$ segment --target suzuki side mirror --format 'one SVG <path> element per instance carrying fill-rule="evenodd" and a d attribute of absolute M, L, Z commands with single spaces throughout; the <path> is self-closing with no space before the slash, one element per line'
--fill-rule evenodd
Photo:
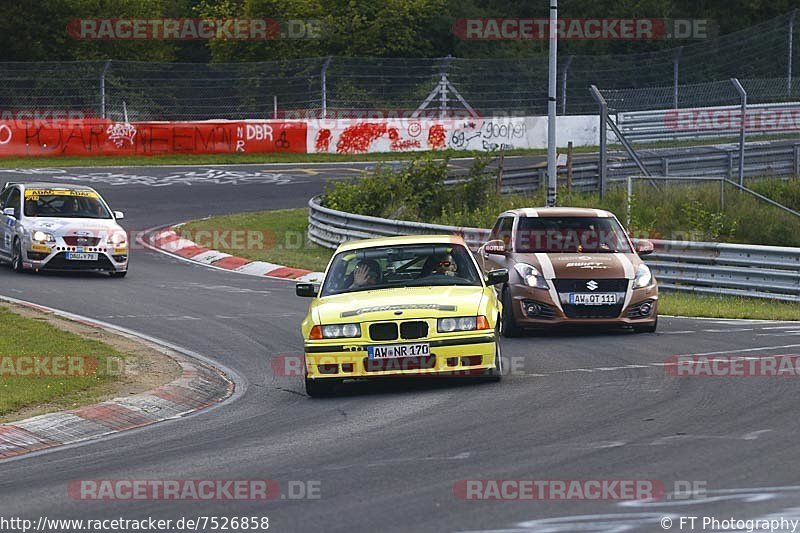
<path fill-rule="evenodd" d="M 483 248 L 485 254 L 502 255 L 506 255 L 507 251 L 504 241 L 500 240 L 494 240 L 486 243 Z"/>
<path fill-rule="evenodd" d="M 649 240 L 645 239 L 641 239 L 636 242 L 635 248 L 636 252 L 639 256 L 643 256 L 651 254 L 654 252 L 654 244 Z"/>

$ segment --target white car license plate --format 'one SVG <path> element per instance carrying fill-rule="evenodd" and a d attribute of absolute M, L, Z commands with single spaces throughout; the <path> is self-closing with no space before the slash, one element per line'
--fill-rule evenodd
<path fill-rule="evenodd" d="M 384 359 L 410 357 L 422 357 L 430 355 L 429 347 L 429 343 L 419 343 L 415 344 L 386 345 L 382 346 L 368 346 L 368 355 L 369 359 Z"/>
<path fill-rule="evenodd" d="M 569 297 L 569 303 L 573 305 L 613 305 L 617 303 L 617 296 L 613 293 L 571 293 Z"/>
<path fill-rule="evenodd" d="M 98 261 L 98 253 L 76 253 L 66 253 L 66 260 L 83 261 Z"/>

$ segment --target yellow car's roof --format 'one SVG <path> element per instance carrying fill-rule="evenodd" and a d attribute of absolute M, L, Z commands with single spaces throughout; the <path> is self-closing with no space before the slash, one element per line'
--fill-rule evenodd
<path fill-rule="evenodd" d="M 415 235 L 411 236 L 388 237 L 367 239 L 346 242 L 340 245 L 336 252 L 355 250 L 374 247 L 400 245 L 427 244 L 454 244 L 466 246 L 465 241 L 461 237 L 453 235 Z"/>

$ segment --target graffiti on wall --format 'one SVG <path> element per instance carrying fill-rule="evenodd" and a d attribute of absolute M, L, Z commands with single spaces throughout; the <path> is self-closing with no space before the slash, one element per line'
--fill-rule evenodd
<path fill-rule="evenodd" d="M 489 150 L 528 147 L 528 130 L 524 119 L 469 119 L 440 120 L 420 119 L 405 119 L 376 121 L 340 120 L 328 125 L 323 121 L 309 121 L 309 152 L 350 154 L 359 153 L 454 149 L 459 150 Z"/>
<path fill-rule="evenodd" d="M 257 122 L 235 121 L 205 122 L 113 122 L 106 120 L 91 119 L 86 120 L 52 121 L 16 121 L 9 123 L 0 123 L 0 156 L 115 155 L 155 155 L 179 153 L 194 153 L 203 154 L 249 152 L 256 153 L 289 152 L 306 153 L 306 124 L 302 122 Z"/>

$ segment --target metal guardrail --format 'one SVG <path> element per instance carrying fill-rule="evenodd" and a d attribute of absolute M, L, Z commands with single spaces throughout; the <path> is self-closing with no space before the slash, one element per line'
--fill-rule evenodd
<path fill-rule="evenodd" d="M 321 205 L 321 196 L 315 196 L 309 202 L 309 215 L 308 236 L 311 241 L 326 248 L 334 249 L 340 244 L 347 241 L 378 237 L 406 235 L 455 234 L 461 235 L 470 247 L 476 248 L 486 241 L 490 231 L 482 228 L 457 227 L 387 219 L 348 213 L 327 208 Z"/>
<path fill-rule="evenodd" d="M 674 109 L 617 113 L 617 123 L 622 133 L 629 141 L 636 142 L 668 140 L 734 137 L 739 135 L 741 123 L 741 107 L 737 105 L 711 107 Z M 747 117 L 746 125 L 750 135 L 796 132 L 797 128 L 794 118 L 800 115 L 800 102 L 748 105 L 747 110 Z"/>
<path fill-rule="evenodd" d="M 687 292 L 744 296 L 800 303 L 800 248 L 679 241 L 655 240 L 656 252 L 645 259 L 664 289 Z M 326 248 L 334 249 L 343 242 L 366 238 L 421 234 L 458 234 L 463 236 L 470 247 L 476 248 L 488 239 L 490 229 L 467 228 L 393 220 L 347 213 L 321 206 L 321 196 L 309 200 L 309 217 L 308 236 L 311 241 Z"/>
<path fill-rule="evenodd" d="M 737 144 L 662 150 L 640 150 L 639 154 L 643 163 L 654 176 L 673 177 L 723 177 L 734 180 L 737 176 L 739 156 Z M 745 151 L 744 176 L 749 177 L 769 176 L 776 177 L 800 177 L 800 142 L 749 142 Z M 524 192 L 538 189 L 546 183 L 546 168 L 538 166 L 506 170 L 503 174 L 503 192 Z M 599 161 L 576 163 L 573 167 L 572 187 L 579 191 L 599 191 Z M 617 158 L 609 157 L 607 178 L 609 182 L 624 182 L 628 176 L 642 174 L 635 161 L 625 158 Z M 566 169 L 559 168 L 559 182 L 566 180 Z"/>

